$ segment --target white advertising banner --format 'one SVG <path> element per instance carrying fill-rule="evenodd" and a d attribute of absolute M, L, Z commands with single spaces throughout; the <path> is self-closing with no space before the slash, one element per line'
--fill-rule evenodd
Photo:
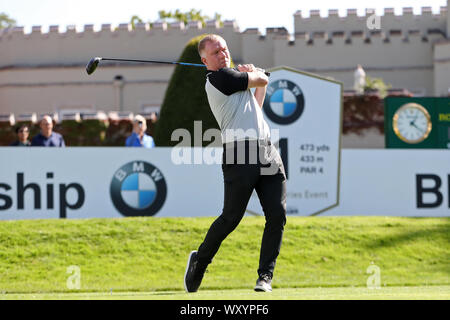
<path fill-rule="evenodd" d="M 115 148 L 30 148 L 4 147 L 0 150 L 0 219 L 84 218 L 141 216 L 176 217 L 218 216 L 221 212 L 223 203 L 223 177 L 220 164 L 175 164 L 172 160 L 172 148 L 160 148 L 148 149 L 119 147 Z M 340 187 L 338 205 L 320 213 L 320 215 L 343 215 L 434 216 L 450 216 L 450 152 L 446 150 L 344 150 L 341 158 Z M 290 177 L 287 183 L 287 203 L 289 215 L 310 215 L 303 207 L 307 197 L 318 197 L 306 180 Z M 249 212 L 262 215 L 261 206 L 255 204 Z M 195 150 L 203 153 L 206 149 L 199 148 L 191 151 L 193 160 Z M 223 153 L 221 148 L 214 150 L 219 154 Z"/>
<path fill-rule="evenodd" d="M 177 165 L 172 162 L 171 155 L 172 148 L 156 148 L 152 149 L 119 147 L 85 148 L 12 148 L 0 148 L 0 219 L 56 218 L 60 217 L 75 218 L 140 216 L 212 216 L 220 212 L 223 199 L 223 181 L 220 165 Z"/>
<path fill-rule="evenodd" d="M 295 185 L 290 185 L 289 193 L 291 197 L 289 211 L 293 214 L 310 215 L 317 214 L 332 207 L 337 205 L 339 196 L 340 142 L 340 137 L 342 118 L 342 83 L 287 67 L 278 67 L 272 69 L 263 108 L 265 118 L 271 130 L 277 130 L 278 137 L 271 137 L 274 142 L 279 141 L 280 154 L 285 165 L 286 173 L 289 180 L 302 181 L 302 185 L 308 187 L 299 189 Z M 254 193 L 248 206 L 248 211 L 258 211 L 259 201 Z"/>
<path fill-rule="evenodd" d="M 439 149 L 381 149 L 377 150 L 343 149 L 342 153 L 340 183 L 340 197 L 339 206 L 322 213 L 322 215 L 341 215 L 406 216 L 419 216 L 423 217 L 440 216 L 450 216 L 450 151 Z"/>

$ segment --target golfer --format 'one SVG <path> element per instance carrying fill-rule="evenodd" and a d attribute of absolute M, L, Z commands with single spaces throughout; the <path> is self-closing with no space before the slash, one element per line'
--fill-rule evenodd
<path fill-rule="evenodd" d="M 264 119 L 262 110 L 268 79 L 264 71 L 252 65 L 238 65 L 236 69 L 230 68 L 230 54 L 225 40 L 217 35 L 207 35 L 200 42 L 198 48 L 199 54 L 207 69 L 205 89 L 211 109 L 220 127 L 224 151 L 222 168 L 224 179 L 224 204 L 222 213 L 212 224 L 203 242 L 196 251 L 190 253 L 185 273 L 184 284 L 187 292 L 197 292 L 207 267 L 211 263 L 223 240 L 237 227 L 244 215 L 249 199 L 255 189 L 263 209 L 266 221 L 261 246 L 257 281 L 254 290 L 259 291 L 272 291 L 271 283 L 277 258 L 279 254 L 286 217 L 286 174 L 279 153 L 270 140 L 269 126 Z M 255 87 L 254 94 L 250 89 Z"/>

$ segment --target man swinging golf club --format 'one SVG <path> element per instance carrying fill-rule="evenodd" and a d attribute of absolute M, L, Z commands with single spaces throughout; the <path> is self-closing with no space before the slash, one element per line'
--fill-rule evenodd
<path fill-rule="evenodd" d="M 259 291 L 272 291 L 271 284 L 276 261 L 280 251 L 284 226 L 286 222 L 286 176 L 280 155 L 270 140 L 269 128 L 263 116 L 262 110 L 268 78 L 264 71 L 251 65 L 238 65 L 236 69 L 230 69 L 230 54 L 225 40 L 220 36 L 211 34 L 204 37 L 199 44 L 198 49 L 202 62 L 207 66 L 206 83 L 205 88 L 211 109 L 220 127 L 224 150 L 222 169 L 224 177 L 224 201 L 223 212 L 212 224 L 203 242 L 196 251 L 192 251 L 189 256 L 184 279 L 185 291 L 190 292 L 197 292 L 207 267 L 217 252 L 223 240 L 237 227 L 245 213 L 247 205 L 252 193 L 256 190 L 265 215 L 266 222 L 262 239 L 257 281 L 254 290 Z M 242 154 L 246 159 L 242 162 Z M 250 89 L 255 88 L 254 94 Z"/>

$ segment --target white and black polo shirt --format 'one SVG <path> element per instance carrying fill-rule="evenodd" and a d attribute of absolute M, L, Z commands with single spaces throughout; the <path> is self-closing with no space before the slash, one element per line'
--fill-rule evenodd
<path fill-rule="evenodd" d="M 235 69 L 228 68 L 224 68 L 217 71 L 207 70 L 205 88 L 211 109 L 221 129 L 222 143 L 245 140 L 268 140 L 270 136 L 269 126 L 264 119 L 262 111 L 252 92 L 248 87 L 248 76 L 247 72 L 240 72 Z"/>

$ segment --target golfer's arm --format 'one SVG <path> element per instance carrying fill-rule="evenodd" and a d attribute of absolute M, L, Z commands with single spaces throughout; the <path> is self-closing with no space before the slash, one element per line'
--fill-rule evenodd
<path fill-rule="evenodd" d="M 265 99 L 266 91 L 267 86 L 263 86 L 265 87 L 258 87 L 256 88 L 254 93 L 255 99 L 256 99 L 258 103 L 261 108 L 263 107 L 264 99 Z"/>
<path fill-rule="evenodd" d="M 261 70 L 257 70 L 252 72 L 248 72 L 248 87 L 251 88 L 256 88 L 254 94 L 255 97 L 260 107 L 262 108 L 264 101 L 266 92 L 266 88 L 268 83 L 268 78 L 266 74 L 262 71 Z"/>
<path fill-rule="evenodd" d="M 258 70 L 250 72 L 247 72 L 248 76 L 248 88 L 256 88 L 265 87 L 268 83 L 269 81 L 267 75 L 262 71 Z"/>

